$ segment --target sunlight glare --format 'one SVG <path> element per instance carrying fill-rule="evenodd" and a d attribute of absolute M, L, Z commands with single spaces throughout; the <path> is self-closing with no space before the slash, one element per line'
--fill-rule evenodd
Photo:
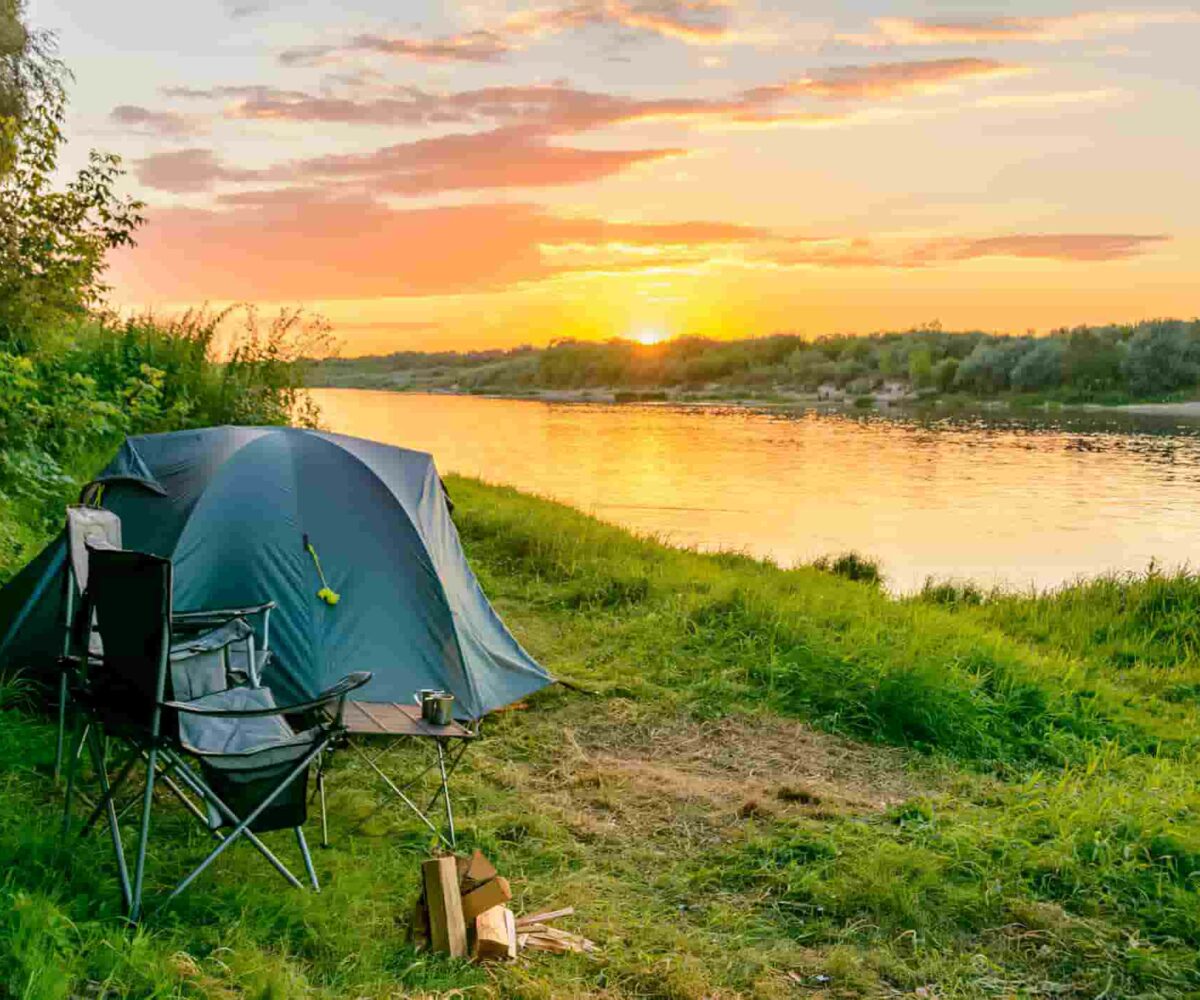
<path fill-rule="evenodd" d="M 662 329 L 647 327 L 649 328 L 642 328 L 634 332 L 631 339 L 643 345 L 655 345 L 669 338 L 669 334 Z"/>

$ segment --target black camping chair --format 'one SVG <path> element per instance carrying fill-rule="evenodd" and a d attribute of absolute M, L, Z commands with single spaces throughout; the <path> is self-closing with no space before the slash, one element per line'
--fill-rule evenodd
<path fill-rule="evenodd" d="M 58 724 L 54 770 L 56 782 L 61 774 L 72 675 L 80 668 L 85 647 L 93 665 L 103 659 L 103 641 L 96 627 L 94 616 L 84 617 L 82 595 L 88 583 L 89 553 L 92 549 L 120 549 L 122 545 L 122 524 L 117 514 L 102 507 L 74 505 L 67 507 L 66 530 L 67 555 L 64 573 L 64 635 L 59 663 Z M 272 656 L 269 647 L 270 613 L 276 606 L 273 600 L 253 606 L 172 613 L 172 643 L 185 642 L 199 633 L 207 632 L 241 618 L 260 622 L 257 629 L 245 635 L 243 641 L 212 653 L 223 658 L 231 675 L 257 688 Z"/>
<path fill-rule="evenodd" d="M 302 828 L 307 816 L 308 767 L 345 731 L 342 720 L 346 696 L 370 680 L 369 672 L 354 672 L 312 700 L 279 707 L 266 687 L 230 686 L 222 661 L 210 655 L 244 639 L 250 627 L 240 618 L 172 647 L 172 565 L 169 560 L 136 551 L 92 549 L 84 610 L 88 621 L 93 611 L 105 647 L 102 667 L 91 670 L 85 645 L 83 666 L 76 676 L 74 696 L 86 718 L 77 718 L 68 762 L 64 833 L 69 832 L 76 761 L 85 737 L 97 772 L 102 797 L 84 826 L 85 832 L 106 812 L 123 896 L 131 922 L 139 920 L 155 782 L 162 781 L 219 840 L 210 852 L 171 892 L 164 904 L 179 895 L 235 841 L 244 836 L 294 887 L 303 885 L 256 835 L 271 830 L 293 828 L 313 889 L 319 886 Z M 124 852 L 115 795 L 142 758 L 147 764 L 135 866 L 131 882 Z M 130 747 L 130 756 L 110 785 L 105 768 L 105 742 L 110 737 Z M 312 724 L 297 733 L 284 716 L 305 716 Z M 202 808 L 187 793 L 200 798 Z"/>

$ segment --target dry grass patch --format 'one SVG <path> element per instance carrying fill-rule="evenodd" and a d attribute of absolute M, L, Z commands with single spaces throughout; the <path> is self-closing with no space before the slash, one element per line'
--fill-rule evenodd
<path fill-rule="evenodd" d="M 815 819 L 878 812 L 930 791 L 933 779 L 912 766 L 912 756 L 899 749 L 858 744 L 774 715 L 758 715 L 699 721 L 679 715 L 667 716 L 632 701 L 616 699 L 604 704 L 568 705 L 548 719 L 558 733 L 552 757 L 540 757 L 523 768 L 518 782 L 567 817 L 575 833 L 585 839 L 635 836 L 682 839 L 696 846 L 724 840 L 732 828 L 747 821 L 806 816 Z"/>

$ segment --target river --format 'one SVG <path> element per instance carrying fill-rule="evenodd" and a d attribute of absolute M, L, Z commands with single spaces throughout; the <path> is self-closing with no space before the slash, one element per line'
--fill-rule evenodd
<path fill-rule="evenodd" d="M 1022 588 L 1055 586 L 1082 575 L 1145 569 L 1152 559 L 1171 567 L 1200 557 L 1200 423 L 1165 418 L 1079 414 L 1039 420 L 973 418 L 935 423 L 831 414 L 766 412 L 737 408 L 581 404 L 321 388 L 312 392 L 330 429 L 433 453 L 439 470 L 473 476 L 555 499 L 622 526 L 680 545 L 742 551 L 787 565 L 853 549 L 881 561 L 889 587 L 898 592 L 917 590 L 927 576 Z"/>

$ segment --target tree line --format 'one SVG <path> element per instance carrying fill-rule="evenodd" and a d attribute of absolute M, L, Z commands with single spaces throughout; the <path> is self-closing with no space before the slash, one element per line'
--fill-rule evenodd
<path fill-rule="evenodd" d="M 619 339 L 600 342 L 561 339 L 540 350 L 527 346 L 505 351 L 400 353 L 383 356 L 329 359 L 315 365 L 313 384 L 341 385 L 452 386 L 468 391 L 607 388 L 702 390 L 714 388 L 813 391 L 828 387 L 853 395 L 872 393 L 890 385 L 920 394 L 957 393 L 986 397 L 1009 393 L 1035 393 L 1075 402 L 1156 398 L 1194 391 L 1200 383 L 1200 320 L 1157 319 L 1136 323 L 1058 329 L 1044 336 L 945 331 L 936 323 L 908 330 L 865 335 L 839 334 L 809 339 L 793 333 L 727 341 L 684 336 L 651 346 Z"/>

